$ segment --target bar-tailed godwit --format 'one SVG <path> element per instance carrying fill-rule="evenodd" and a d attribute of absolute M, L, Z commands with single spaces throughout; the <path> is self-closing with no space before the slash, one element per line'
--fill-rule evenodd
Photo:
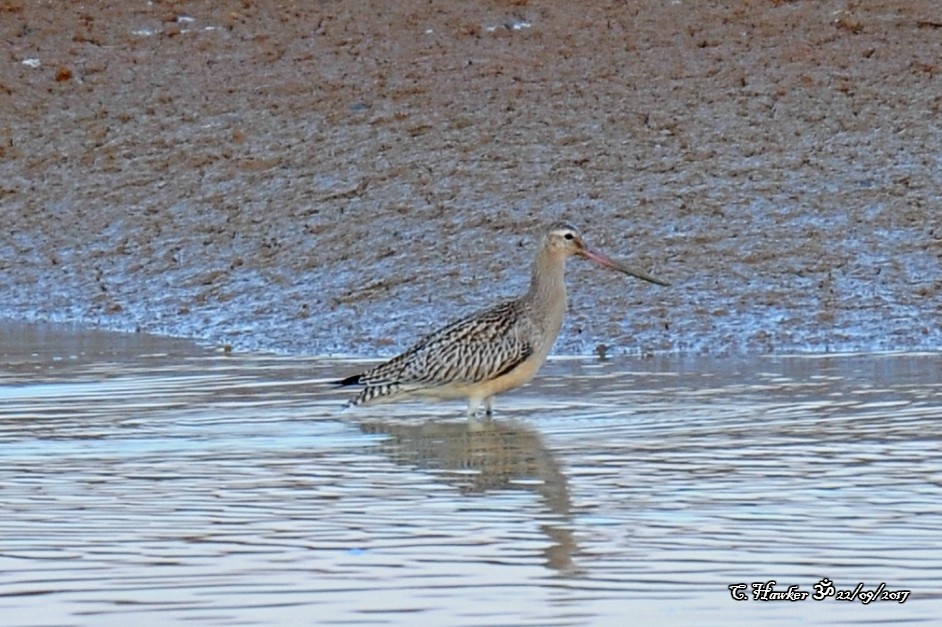
<path fill-rule="evenodd" d="M 529 289 L 521 296 L 458 320 L 424 337 L 402 354 L 370 369 L 337 382 L 340 386 L 361 385 L 366 386 L 348 405 L 372 405 L 411 397 L 437 400 L 467 398 L 469 416 L 474 416 L 483 402 L 486 415 L 491 415 L 494 395 L 528 383 L 544 363 L 560 331 L 566 312 L 567 296 L 564 278 L 566 260 L 573 255 L 582 256 L 600 265 L 658 285 L 668 283 L 627 267 L 587 248 L 578 230 L 568 223 L 556 223 L 542 236 L 533 264 Z"/>

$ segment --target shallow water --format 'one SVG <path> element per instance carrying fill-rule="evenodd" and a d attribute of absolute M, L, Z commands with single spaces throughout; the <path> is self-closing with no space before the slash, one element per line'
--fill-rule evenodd
<path fill-rule="evenodd" d="M 404 404 L 340 413 L 345 395 L 321 383 L 356 371 L 362 363 L 202 352 L 185 342 L 7 324 L 0 335 L 0 484 L 4 514 L 0 519 L 0 606 L 4 625 L 137 624 L 453 624 L 615 625 L 628 618 L 663 624 L 853 624 L 894 621 L 931 624 L 942 612 L 942 354 L 902 354 L 625 361 L 559 360 L 548 365 L 533 386 L 499 397 L 496 420 L 467 422 L 461 404 Z M 910 590 L 907 602 L 814 600 L 787 602 L 733 601 L 728 585 L 776 580 L 779 592 L 794 584 L 809 594 L 823 577 L 840 589 Z"/>

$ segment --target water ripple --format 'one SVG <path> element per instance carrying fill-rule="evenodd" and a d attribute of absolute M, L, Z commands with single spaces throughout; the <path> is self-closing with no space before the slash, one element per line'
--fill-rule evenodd
<path fill-rule="evenodd" d="M 330 622 L 559 625 L 622 624 L 628 613 L 639 622 L 746 624 L 900 622 L 933 623 L 940 611 L 942 540 L 942 410 L 939 355 L 891 355 L 608 363 L 563 361 L 551 364 L 537 385 L 499 399 L 498 420 L 467 422 L 459 405 L 402 405 L 340 413 L 342 397 L 321 383 L 351 367 L 314 359 L 167 353 L 146 358 L 138 346 L 119 356 L 111 349 L 106 360 L 89 351 L 73 360 L 51 360 L 49 351 L 6 353 L 10 366 L 0 371 L 0 483 L 5 511 L 0 521 L 0 608 L 8 625 L 195 622 L 210 625 Z M 913 591 L 908 603 L 815 601 L 778 604 L 732 602 L 727 585 L 772 580 L 806 590 L 826 576 L 843 589 L 863 584 Z"/>

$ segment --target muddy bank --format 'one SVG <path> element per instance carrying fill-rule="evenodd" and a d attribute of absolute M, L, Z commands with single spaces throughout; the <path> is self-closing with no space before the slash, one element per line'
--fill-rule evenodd
<path fill-rule="evenodd" d="M 674 282 L 669 290 L 633 283 L 575 262 L 570 269 L 572 310 L 556 352 L 590 352 L 602 342 L 618 353 L 658 352 L 715 353 L 938 348 L 942 340 L 940 189 L 942 16 L 933 1 L 716 3 L 655 1 L 583 5 L 525 1 L 399 5 L 359 1 L 290 5 L 273 2 L 183 2 L 74 6 L 52 13 L 41 3 L 9 1 L 0 5 L 0 32 L 8 52 L 0 82 L 0 310 L 11 318 L 59 320 L 199 338 L 206 343 L 307 353 L 391 353 L 441 322 L 523 288 L 536 229 L 559 216 L 581 224 L 590 243 Z"/>

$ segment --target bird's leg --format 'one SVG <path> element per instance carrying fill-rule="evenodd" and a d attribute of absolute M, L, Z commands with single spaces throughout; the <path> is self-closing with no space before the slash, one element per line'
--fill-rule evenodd
<path fill-rule="evenodd" d="M 488 417 L 492 417 L 493 413 L 493 403 L 494 397 L 493 395 L 484 399 L 485 415 Z"/>
<path fill-rule="evenodd" d="M 468 398 L 468 404 L 467 415 L 469 419 L 476 418 L 479 407 L 481 400 L 477 398 Z"/>

